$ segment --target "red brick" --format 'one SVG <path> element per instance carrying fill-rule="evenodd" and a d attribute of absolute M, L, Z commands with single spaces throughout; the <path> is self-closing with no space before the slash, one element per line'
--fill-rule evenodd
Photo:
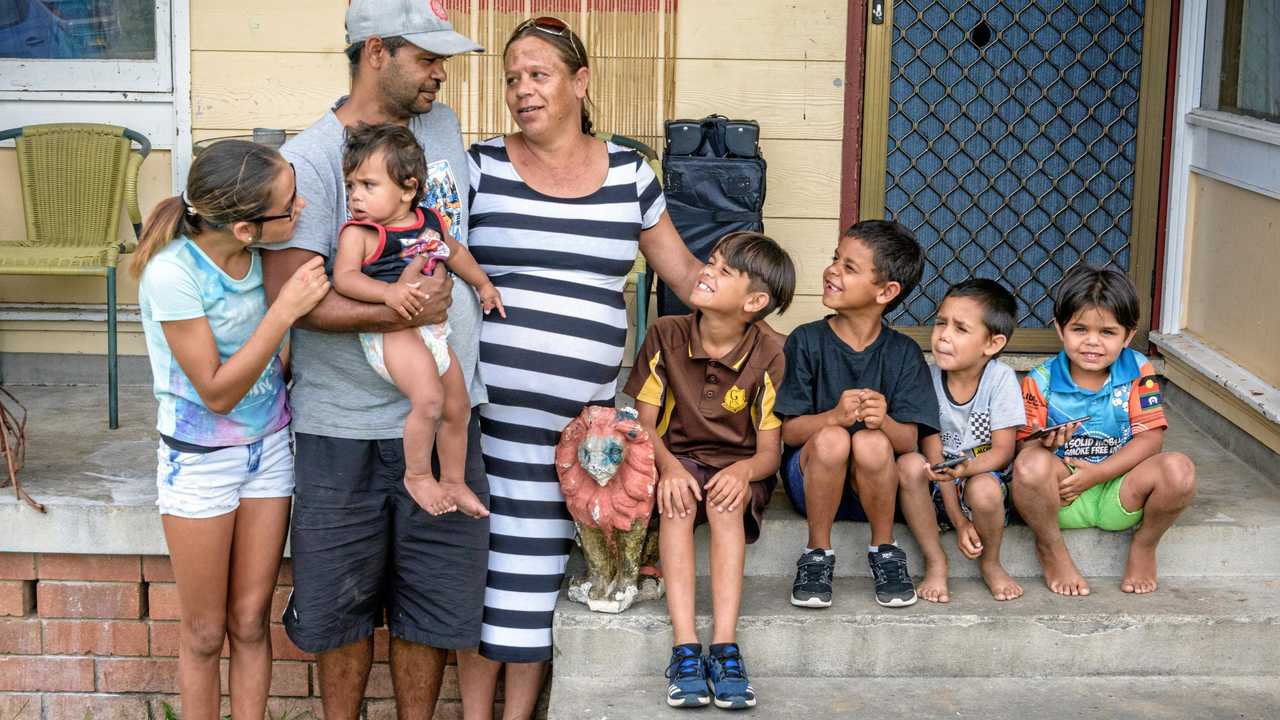
<path fill-rule="evenodd" d="M 273 696 L 292 697 L 306 697 L 310 696 L 309 664 L 300 662 L 275 661 L 272 666 L 272 674 L 269 694 Z M 220 663 L 221 691 L 224 695 L 229 694 L 229 660 L 222 660 Z"/>
<path fill-rule="evenodd" d="M 293 587 L 290 585 L 278 585 L 273 592 L 271 607 L 269 619 L 274 622 L 279 622 L 283 618 Z"/>
<path fill-rule="evenodd" d="M 41 581 L 37 587 L 37 612 L 42 617 L 129 619 L 141 618 L 142 596 L 141 583 L 46 581 Z"/>
<path fill-rule="evenodd" d="M 371 667 L 365 694 L 366 698 L 390 698 L 394 697 L 393 687 L 389 665 L 385 663 L 374 663 Z"/>
<path fill-rule="evenodd" d="M 100 692 L 115 693 L 128 692 L 177 693 L 177 661 L 170 659 L 116 658 L 101 658 L 96 661 L 97 667 L 97 688 Z"/>
<path fill-rule="evenodd" d="M 34 554 L 26 553 L 0 553 L 0 580 L 35 580 L 36 576 Z"/>
<path fill-rule="evenodd" d="M 148 582 L 174 582 L 175 579 L 169 557 L 165 556 L 142 556 L 142 569 L 143 579 Z"/>
<path fill-rule="evenodd" d="M 0 696 L 0 718 L 7 720 L 41 720 L 41 699 L 39 695 L 33 694 L 9 694 Z"/>
<path fill-rule="evenodd" d="M 37 656 L 0 656 L 0 691 L 87 692 L 94 690 L 93 661 L 88 658 L 72 658 Z"/>
<path fill-rule="evenodd" d="M 40 633 L 39 620 L 33 619 L 0 619 L 0 654 L 40 655 Z M 0 719 L 5 716 L 0 712 Z"/>
<path fill-rule="evenodd" d="M 45 707 L 45 720 L 84 720 L 88 718 L 95 720 L 137 720 L 148 716 L 148 705 L 146 700 L 142 698 L 96 694 L 94 695 L 46 695 L 44 699 Z"/>
<path fill-rule="evenodd" d="M 279 718 L 283 720 L 318 720 L 323 717 L 323 710 L 321 698 L 296 698 L 270 697 L 267 706 L 268 711 L 267 718 Z"/>
<path fill-rule="evenodd" d="M 34 609 L 35 601 L 34 582 L 22 580 L 0 580 L 0 616 L 24 616 L 28 614 Z"/>
<path fill-rule="evenodd" d="M 293 581 L 292 564 L 290 559 L 286 558 L 282 560 L 277 581 L 277 585 L 293 585 Z"/>
<path fill-rule="evenodd" d="M 128 555 L 87 555 L 65 554 L 41 554 L 38 559 L 38 577 L 43 580 L 75 580 L 98 581 L 137 582 L 142 579 L 140 560 L 138 556 Z"/>
<path fill-rule="evenodd" d="M 180 644 L 180 623 L 176 622 L 150 622 L 151 655 L 155 657 L 178 657 Z M 229 657 L 229 640 L 224 640 L 223 646 L 220 653 L 220 657 Z"/>
<path fill-rule="evenodd" d="M 363 717 L 367 720 L 397 720 L 396 709 L 396 701 L 387 699 L 385 700 L 366 700 L 365 705 L 365 714 Z"/>
<path fill-rule="evenodd" d="M 283 625 L 277 624 L 271 624 L 270 629 L 273 657 L 278 660 L 311 661 L 315 659 L 314 655 L 303 651 L 296 647 L 289 638 Z"/>
<path fill-rule="evenodd" d="M 87 620 L 44 620 L 43 624 L 44 652 L 49 654 L 68 655 L 147 656 L 149 647 L 148 630 L 146 623 L 133 621 Z"/>
<path fill-rule="evenodd" d="M 180 602 L 175 583 L 150 583 L 148 587 L 148 616 L 153 620 L 180 620 Z"/>

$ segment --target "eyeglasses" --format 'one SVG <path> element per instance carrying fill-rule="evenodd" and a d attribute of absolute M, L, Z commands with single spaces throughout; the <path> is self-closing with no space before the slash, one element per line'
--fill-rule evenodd
<path fill-rule="evenodd" d="M 584 58 L 578 47 L 579 41 L 577 41 L 571 29 L 564 21 L 552 16 L 542 16 L 529 19 L 517 26 L 513 35 L 518 35 L 530 28 L 558 37 L 564 38 L 571 48 L 578 63 L 585 64 Z"/>
<path fill-rule="evenodd" d="M 284 214 L 270 215 L 265 215 L 247 219 L 246 222 L 264 223 L 277 220 L 294 218 L 297 193 L 296 170 L 292 163 L 288 163 L 294 176 L 294 189 L 288 204 L 288 212 Z"/>

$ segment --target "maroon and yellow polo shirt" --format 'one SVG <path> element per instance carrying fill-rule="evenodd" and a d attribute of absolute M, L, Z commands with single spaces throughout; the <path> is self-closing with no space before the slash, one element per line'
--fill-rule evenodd
<path fill-rule="evenodd" d="M 657 430 L 672 454 L 691 458 L 720 469 L 756 453 L 756 431 L 781 428 L 781 421 L 774 413 L 776 390 L 784 375 L 783 337 L 762 321 L 750 325 L 738 345 L 722 358 L 710 358 L 701 345 L 696 315 L 660 317 L 649 329 L 624 391 L 640 402 L 660 408 Z"/>

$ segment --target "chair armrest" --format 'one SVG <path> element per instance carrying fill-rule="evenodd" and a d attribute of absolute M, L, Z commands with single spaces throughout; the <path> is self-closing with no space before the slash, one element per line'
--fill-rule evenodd
<path fill-rule="evenodd" d="M 139 169 L 144 159 L 143 155 L 137 152 L 131 152 L 129 158 L 126 174 L 125 185 L 125 197 L 128 214 L 136 236 L 122 244 L 121 252 L 126 253 L 131 252 L 136 246 L 141 237 L 142 229 L 142 216 L 139 204 L 138 189 Z"/>

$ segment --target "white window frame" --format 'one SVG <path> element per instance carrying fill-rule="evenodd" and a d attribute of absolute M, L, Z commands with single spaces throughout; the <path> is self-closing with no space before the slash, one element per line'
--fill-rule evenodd
<path fill-rule="evenodd" d="M 146 135 L 154 149 L 171 151 L 173 193 L 185 185 L 186 170 L 192 158 L 192 112 L 190 90 L 190 0 L 155 0 L 157 41 L 155 61 L 97 60 L 32 60 L 0 59 L 0 129 L 43 123 L 87 121 L 125 126 Z"/>
<path fill-rule="evenodd" d="M 0 58 L 0 91 L 71 92 L 89 91 L 171 93 L 173 89 L 171 0 L 155 0 L 155 58 L 148 60 L 100 59 L 28 59 Z"/>

